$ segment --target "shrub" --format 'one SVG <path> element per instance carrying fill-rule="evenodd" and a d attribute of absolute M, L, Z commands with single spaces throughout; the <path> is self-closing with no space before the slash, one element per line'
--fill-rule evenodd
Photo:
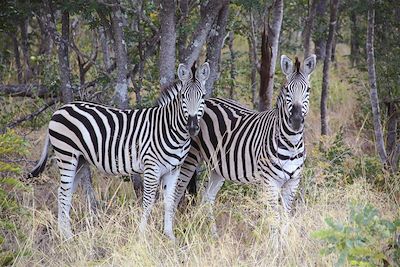
<path fill-rule="evenodd" d="M 397 229 L 400 227 L 400 219 L 393 221 L 386 220 L 381 218 L 377 209 L 370 205 L 361 206 L 359 205 L 353 205 L 349 215 L 348 222 L 336 222 L 331 218 L 326 218 L 325 221 L 329 228 L 317 231 L 313 233 L 313 237 L 324 241 L 326 247 L 320 251 L 326 255 L 334 253 L 339 257 L 335 266 L 342 266 L 347 263 L 358 266 L 378 266 L 384 264 L 392 264 L 400 261 L 400 249 L 395 237 Z"/>

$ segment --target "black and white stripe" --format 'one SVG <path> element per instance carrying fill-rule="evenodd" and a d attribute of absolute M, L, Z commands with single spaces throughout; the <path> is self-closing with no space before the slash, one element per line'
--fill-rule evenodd
<path fill-rule="evenodd" d="M 69 215 L 73 191 L 81 178 L 80 167 L 89 164 L 106 173 L 116 175 L 129 175 L 135 173 L 144 173 L 143 215 L 140 228 L 143 231 L 154 202 L 156 191 L 161 179 L 163 180 L 165 209 L 165 233 L 173 240 L 172 224 L 175 187 L 180 168 L 190 149 L 190 137 L 198 133 L 198 124 L 204 111 L 205 82 L 208 78 L 210 70 L 207 62 L 198 69 L 193 77 L 191 70 L 181 64 L 178 69 L 178 76 L 180 80 L 164 91 L 159 100 L 159 105 L 152 108 L 136 110 L 122 110 L 87 102 L 75 102 L 65 105 L 54 113 L 50 122 L 44 150 L 40 161 L 31 173 L 31 176 L 36 176 L 43 171 L 46 162 L 48 146 L 52 144 L 61 176 L 61 184 L 59 190 L 59 225 L 62 232 L 67 238 L 72 236 Z"/>
<path fill-rule="evenodd" d="M 292 203 L 299 181 L 305 158 L 305 150 L 303 136 L 304 120 L 309 108 L 309 95 L 310 91 L 309 76 L 315 68 L 316 60 L 314 55 L 304 60 L 304 65 L 300 69 L 300 63 L 296 57 L 295 67 L 288 57 L 282 56 L 280 65 L 288 80 L 281 90 L 275 108 L 264 112 L 256 112 L 248 109 L 233 101 L 215 98 L 206 100 L 205 114 L 200 122 L 200 132 L 198 136 L 193 138 L 192 147 L 182 167 L 177 189 L 178 201 L 182 195 L 187 185 L 200 162 L 204 162 L 209 169 L 210 173 L 209 181 L 202 200 L 212 204 L 225 179 L 243 183 L 263 183 L 268 193 L 269 202 L 272 206 L 276 206 L 281 198 L 284 209 L 289 212 L 292 207 Z"/>

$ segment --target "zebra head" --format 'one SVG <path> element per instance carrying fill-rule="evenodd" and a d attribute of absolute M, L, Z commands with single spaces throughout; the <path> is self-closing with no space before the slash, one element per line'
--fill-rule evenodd
<path fill-rule="evenodd" d="M 286 83 L 282 89 L 281 95 L 283 99 L 281 104 L 284 111 L 286 122 L 290 129 L 296 132 L 300 132 L 304 126 L 304 119 L 308 112 L 309 106 L 310 80 L 309 82 L 310 74 L 314 71 L 316 64 L 316 56 L 313 54 L 304 60 L 302 68 L 297 57 L 295 59 L 295 63 L 285 55 L 281 55 L 281 67 L 282 71 L 286 76 Z"/>
<path fill-rule="evenodd" d="M 206 93 L 205 84 L 209 76 L 210 72 L 209 62 L 205 62 L 200 68 L 198 68 L 195 72 L 194 78 L 191 70 L 184 64 L 180 64 L 178 68 L 178 79 L 182 82 L 181 97 L 181 102 L 183 113 L 187 123 L 186 127 L 188 131 L 191 136 L 196 136 L 200 130 L 199 126 L 199 122 L 203 115 L 204 111 L 204 101 Z"/>

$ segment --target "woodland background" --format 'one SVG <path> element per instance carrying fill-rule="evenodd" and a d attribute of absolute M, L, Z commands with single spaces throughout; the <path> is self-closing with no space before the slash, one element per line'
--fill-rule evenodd
<path fill-rule="evenodd" d="M 362 264 L 399 266 L 400 184 L 398 169 L 400 152 L 398 121 L 400 117 L 400 2 L 395 0 L 362 1 L 338 0 L 176 0 L 42 1 L 2 0 L 0 11 L 0 200 L 0 262 L 4 265 L 169 265 L 287 265 L 292 266 L 353 265 Z M 264 110 L 274 106 L 276 96 L 284 80 L 279 67 L 280 55 L 305 57 L 312 53 L 318 56 L 317 70 L 312 75 L 311 110 L 306 120 L 307 161 L 294 215 L 287 218 L 278 236 L 268 229 L 273 222 L 265 206 L 262 188 L 226 183 L 217 201 L 217 222 L 221 235 L 217 240 L 212 238 L 203 206 L 196 204 L 181 208 L 176 221 L 176 232 L 180 243 L 172 244 L 163 236 L 160 222 L 162 207 L 158 207 L 153 215 L 152 231 L 147 240 L 140 240 L 137 233 L 141 199 L 134 192 L 129 177 L 107 177 L 95 171 L 95 186 L 101 209 L 97 219 L 90 215 L 82 193 L 75 196 L 72 219 L 77 237 L 71 242 L 63 242 L 57 230 L 56 209 L 57 170 L 50 161 L 44 176 L 29 182 L 24 177 L 39 157 L 47 125 L 52 113 L 64 103 L 79 99 L 98 102 L 122 108 L 141 108 L 153 105 L 161 90 L 174 81 L 177 64 L 209 61 L 212 73 L 206 84 L 208 95 L 234 99 L 254 109 Z"/>

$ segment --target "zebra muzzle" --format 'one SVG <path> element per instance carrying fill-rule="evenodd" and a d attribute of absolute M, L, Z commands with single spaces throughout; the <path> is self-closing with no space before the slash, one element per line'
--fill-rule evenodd
<path fill-rule="evenodd" d="M 299 105 L 294 105 L 292 111 L 292 113 L 289 117 L 289 123 L 291 127 L 294 131 L 300 131 L 304 123 L 304 117 L 302 113 L 301 106 Z"/>
<path fill-rule="evenodd" d="M 189 116 L 188 118 L 187 125 L 187 129 L 189 133 L 190 136 L 196 136 L 200 130 L 199 125 L 197 118 L 197 116 Z"/>

